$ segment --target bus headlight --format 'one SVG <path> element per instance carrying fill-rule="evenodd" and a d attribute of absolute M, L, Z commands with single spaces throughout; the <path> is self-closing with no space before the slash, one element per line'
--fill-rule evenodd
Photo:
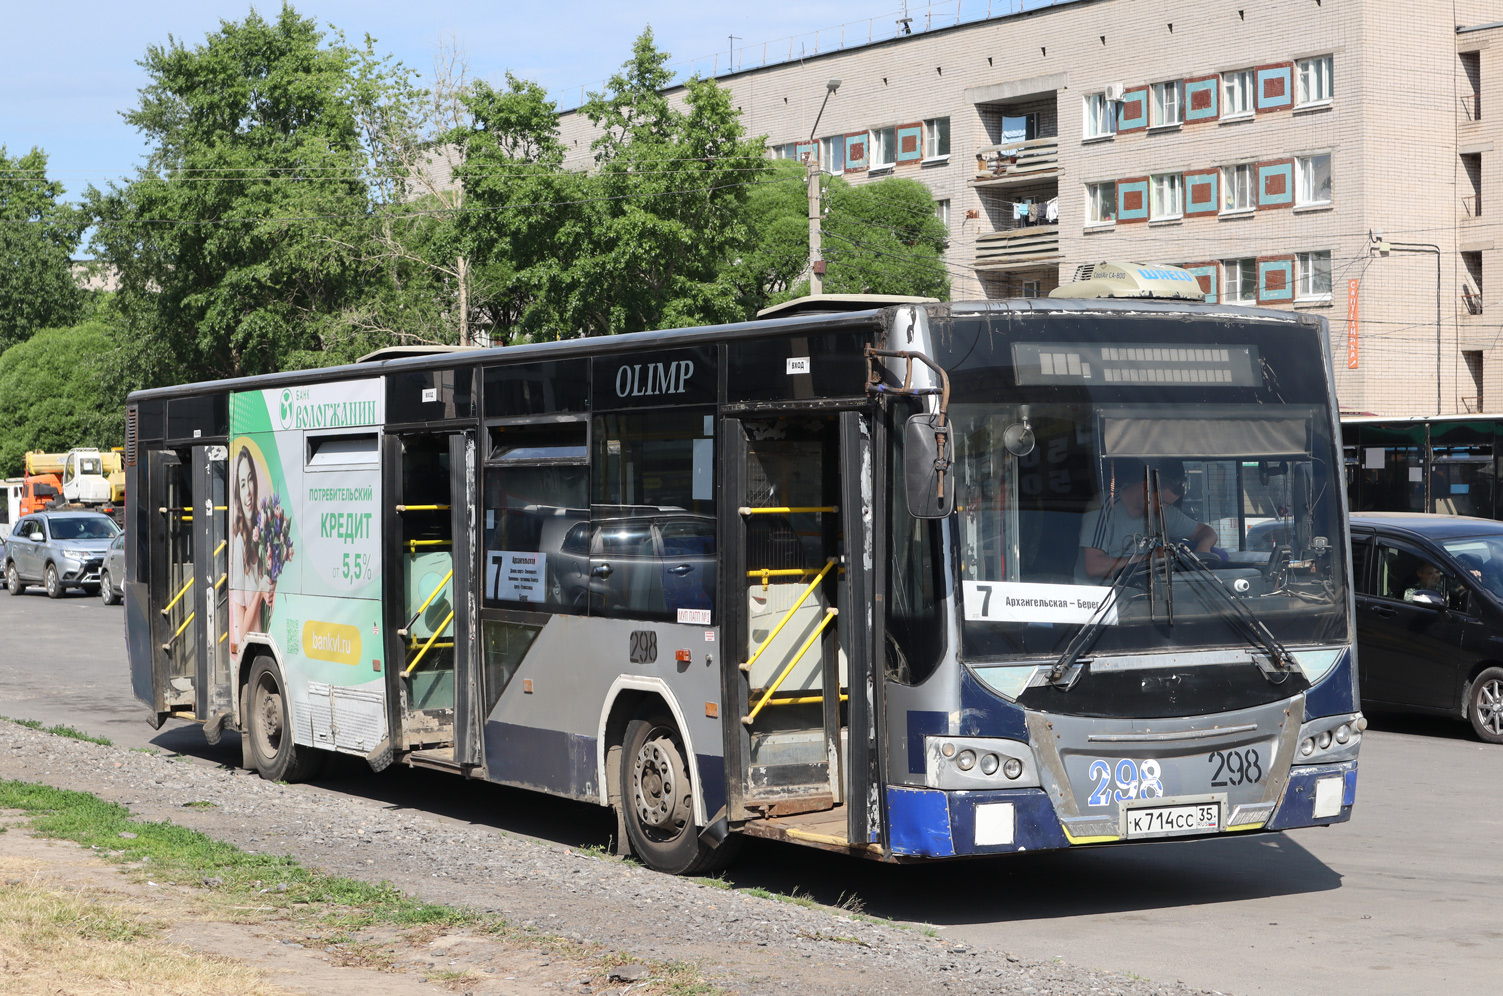
<path fill-rule="evenodd" d="M 1000 762 L 996 754 L 988 753 L 982 757 L 980 764 L 980 768 L 983 774 L 990 775 L 994 774 L 997 770 Z"/>
<path fill-rule="evenodd" d="M 1314 753 L 1315 747 L 1315 742 L 1313 738 L 1306 738 L 1300 745 L 1299 751 L 1302 756 L 1308 756 Z"/>
<path fill-rule="evenodd" d="M 1329 730 L 1321 733 L 1317 738 L 1317 747 L 1323 750 L 1330 747 L 1332 740 L 1332 734 Z"/>
<path fill-rule="evenodd" d="M 1335 731 L 1335 739 L 1338 744 L 1346 744 L 1350 738 L 1351 732 L 1349 725 L 1343 724 Z"/>
<path fill-rule="evenodd" d="M 1011 780 L 1016 780 L 1022 775 L 1024 768 L 1023 762 L 1016 758 L 1008 758 L 1003 767 L 1003 772 L 1006 777 Z"/>
<path fill-rule="evenodd" d="M 925 738 L 925 786 L 932 789 L 955 790 L 1018 789 L 1040 786 L 1040 780 L 1032 749 L 1027 742 L 1007 738 L 931 735 Z"/>
<path fill-rule="evenodd" d="M 956 759 L 956 765 L 963 771 L 968 771 L 973 768 L 976 762 L 976 756 L 974 751 L 968 749 L 961 752 Z"/>

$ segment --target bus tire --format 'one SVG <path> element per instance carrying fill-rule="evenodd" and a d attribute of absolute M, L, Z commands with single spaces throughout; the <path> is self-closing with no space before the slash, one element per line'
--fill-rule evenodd
<path fill-rule="evenodd" d="M 249 739 L 252 764 L 264 780 L 286 782 L 300 782 L 312 777 L 317 766 L 317 753 L 313 748 L 300 746 L 293 741 L 290 713 L 290 703 L 282 677 L 275 663 L 270 657 L 263 655 L 257 658 L 250 671 L 247 687 L 249 697 L 247 709 L 248 729 L 245 734 Z"/>
<path fill-rule="evenodd" d="M 1478 674 L 1469 687 L 1467 698 L 1467 714 L 1476 735 L 1484 741 L 1491 743 L 1503 743 L 1503 668 L 1490 667 Z"/>
<path fill-rule="evenodd" d="M 716 862 L 717 850 L 700 841 L 694 818 L 693 791 L 684 744 L 673 719 L 659 710 L 634 717 L 626 726 L 620 770 L 620 807 L 632 853 L 649 868 L 675 875 L 694 874 L 708 869 Z"/>

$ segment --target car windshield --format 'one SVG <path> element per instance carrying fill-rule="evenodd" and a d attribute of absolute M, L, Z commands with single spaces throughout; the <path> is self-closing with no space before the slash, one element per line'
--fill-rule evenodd
<path fill-rule="evenodd" d="M 1472 579 L 1493 595 L 1503 598 L 1503 528 L 1496 532 L 1475 536 L 1449 539 L 1441 542 L 1442 547 Z"/>
<path fill-rule="evenodd" d="M 967 336 L 958 319 L 950 348 L 965 355 L 950 371 L 956 451 L 959 554 L 964 604 L 963 647 L 972 659 L 1058 657 L 1087 623 L 1102 624 L 1091 639 L 1088 655 L 1250 645 L 1247 613 L 1262 622 L 1275 640 L 1290 646 L 1343 641 L 1347 637 L 1345 541 L 1340 506 L 1341 477 L 1322 378 L 1277 377 L 1302 362 L 1320 371 L 1324 358 L 1309 332 L 1261 345 L 1255 332 L 1207 322 L 1199 328 L 1146 330 L 1158 343 L 1124 346 L 1146 331 L 1121 321 L 1087 330 L 1091 341 L 1029 341 L 1014 328 Z M 1167 543 L 1182 551 L 1166 559 L 1151 552 Z"/>
<path fill-rule="evenodd" d="M 120 531 L 113 521 L 104 516 L 50 519 L 48 523 L 52 538 L 58 540 L 110 539 Z"/>

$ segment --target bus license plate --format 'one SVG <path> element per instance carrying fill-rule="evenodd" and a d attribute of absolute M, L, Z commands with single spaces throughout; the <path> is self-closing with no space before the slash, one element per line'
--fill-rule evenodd
<path fill-rule="evenodd" d="M 1126 811 L 1126 836 L 1131 837 L 1158 836 L 1170 834 L 1216 832 L 1221 829 L 1221 807 L 1217 802 L 1186 805 L 1130 809 Z"/>

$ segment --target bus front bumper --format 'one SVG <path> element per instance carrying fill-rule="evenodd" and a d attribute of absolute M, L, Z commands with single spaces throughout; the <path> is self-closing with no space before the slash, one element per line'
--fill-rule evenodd
<path fill-rule="evenodd" d="M 886 793 L 892 855 L 902 857 L 946 857 L 1056 849 L 1090 843 L 1157 840 L 1175 836 L 1201 838 L 1220 835 L 1226 831 L 1197 832 L 1193 829 L 1102 838 L 1074 839 L 1067 835 L 1043 788 L 984 791 L 950 791 L 892 786 Z M 1349 821 L 1355 798 L 1358 762 L 1353 760 L 1339 763 L 1294 766 L 1273 813 L 1265 823 L 1232 828 L 1232 832 L 1284 830 Z"/>

